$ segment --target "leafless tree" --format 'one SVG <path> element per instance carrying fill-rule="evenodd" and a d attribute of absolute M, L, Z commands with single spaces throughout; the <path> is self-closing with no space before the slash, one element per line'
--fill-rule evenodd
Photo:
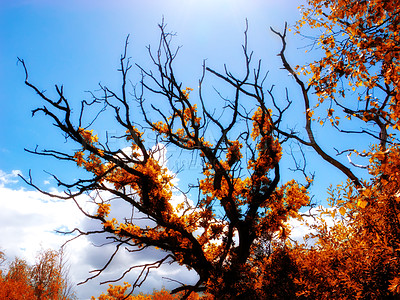
<path fill-rule="evenodd" d="M 109 221 L 104 213 L 91 213 L 83 209 L 78 200 L 79 196 L 86 194 L 93 198 L 94 202 L 120 201 L 128 204 L 151 224 L 146 228 L 140 228 L 140 233 L 111 226 L 92 231 L 83 231 L 77 228 L 71 231 L 79 236 L 108 233 L 108 239 L 116 244 L 115 251 L 103 267 L 97 270 L 86 281 L 98 276 L 108 267 L 119 250 L 124 249 L 131 252 L 142 251 L 149 247 L 159 247 L 167 253 L 160 259 L 151 263 L 128 267 L 117 279 L 104 282 L 115 282 L 136 268 L 142 269 L 132 288 L 140 286 L 146 279 L 151 269 L 158 268 L 163 264 L 177 262 L 196 271 L 199 276 L 198 282 L 192 286 L 183 284 L 172 291 L 204 291 L 208 280 L 212 278 L 222 278 L 224 283 L 220 293 L 226 295 L 237 292 L 232 290 L 236 282 L 253 280 L 244 277 L 256 247 L 260 242 L 267 243 L 272 241 L 276 235 L 276 228 L 268 218 L 274 218 L 284 223 L 293 207 L 283 205 L 283 210 L 271 215 L 272 200 L 279 186 L 282 171 L 279 162 L 280 151 L 276 146 L 296 143 L 311 149 L 332 166 L 348 177 L 356 187 L 362 187 L 362 182 L 352 171 L 353 166 L 340 161 L 323 148 L 316 139 L 310 115 L 311 89 L 292 68 L 285 54 L 287 25 L 282 33 L 272 29 L 282 42 L 282 50 L 278 53 L 284 67 L 292 76 L 299 90 L 295 91 L 296 99 L 301 99 L 304 107 L 299 114 L 299 122 L 304 124 L 304 133 L 287 128 L 286 119 L 293 101 L 287 89 L 283 101 L 274 95 L 274 85 L 266 86 L 269 79 L 261 60 L 254 62 L 253 54 L 247 47 L 247 27 L 243 46 L 244 72 L 240 75 L 234 75 L 226 65 L 222 72 L 203 64 L 202 76 L 199 81 L 197 109 L 194 100 L 188 99 L 189 91 L 175 74 L 174 64 L 179 48 L 174 49 L 171 43 L 173 36 L 161 23 L 159 44 L 155 51 L 149 46 L 148 51 L 153 66 L 148 68 L 134 64 L 128 54 L 128 37 L 120 61 L 121 88 L 118 92 L 99 84 L 100 92 L 91 93 L 92 101 L 81 101 L 78 121 L 74 121 L 72 104 L 65 95 L 63 86 L 55 86 L 57 98 L 50 98 L 29 80 L 27 67 L 23 59 L 18 59 L 25 71 L 25 83 L 36 92 L 43 101 L 44 105 L 35 109 L 32 114 L 42 113 L 49 117 L 64 134 L 67 141 L 80 145 L 82 153 L 87 153 L 85 162 L 90 162 L 94 168 L 84 167 L 94 176 L 70 183 L 63 181 L 53 174 L 54 179 L 65 192 L 63 196 L 57 195 L 41 190 L 29 176 L 25 181 L 47 195 L 64 199 L 72 199 L 86 217 L 105 224 Z M 143 132 L 152 132 L 154 145 L 161 143 L 168 149 L 172 147 L 201 157 L 203 170 L 212 175 L 212 191 L 225 191 L 219 199 L 210 199 L 203 195 L 198 183 L 190 188 L 199 190 L 196 206 L 186 205 L 181 217 L 196 223 L 203 233 L 196 233 L 189 228 L 195 225 L 176 221 L 164 213 L 171 209 L 167 198 L 159 197 L 155 199 L 153 193 L 155 182 L 153 178 L 141 169 L 163 151 L 158 147 L 154 147 L 144 140 Z M 125 132 L 119 139 L 126 141 L 134 151 L 129 153 L 122 148 L 113 148 L 108 136 L 103 140 L 93 142 L 85 132 L 99 120 L 106 111 L 114 112 L 116 125 Z M 204 92 L 206 76 L 211 76 L 230 88 L 231 95 L 227 97 L 217 93 L 222 109 L 209 109 L 211 101 Z M 41 150 L 35 149 L 28 152 L 75 163 L 79 160 L 76 152 L 70 153 L 49 149 Z M 208 241 L 215 239 L 222 241 L 223 246 L 214 260 L 208 259 L 204 239 Z M 138 85 L 131 85 L 128 74 L 135 68 L 139 70 L 142 79 Z M 260 157 L 269 159 L 268 167 L 255 166 L 250 169 L 247 162 L 259 162 Z M 237 181 L 248 177 L 248 183 L 243 188 L 242 196 L 237 195 Z M 233 141 L 239 141 L 243 146 L 242 157 L 233 153 Z M 296 164 L 306 178 L 304 185 L 309 188 L 311 175 L 307 175 L 306 168 Z M 97 112 L 90 122 L 85 124 L 87 109 Z M 112 182 L 109 178 L 118 171 L 123 175 L 118 182 Z M 125 226 L 136 225 L 133 216 L 123 219 Z M 150 232 L 166 232 L 162 237 L 152 238 Z M 253 127 L 260 132 L 257 138 L 252 136 Z M 252 117 L 258 109 L 260 120 Z M 105 192 L 109 195 L 108 200 L 101 199 Z M 208 141 L 204 138 L 209 136 L 211 131 L 213 139 Z M 263 182 L 259 181 L 265 174 L 267 178 Z M 158 101 L 148 101 L 151 96 Z"/>

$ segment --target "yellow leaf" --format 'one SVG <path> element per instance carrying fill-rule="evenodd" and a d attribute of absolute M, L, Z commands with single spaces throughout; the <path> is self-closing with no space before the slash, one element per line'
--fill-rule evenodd
<path fill-rule="evenodd" d="M 345 207 L 341 207 L 340 206 L 339 211 L 342 216 L 344 216 L 344 215 L 346 212 L 346 208 Z"/>
<path fill-rule="evenodd" d="M 363 200 L 359 200 L 357 204 L 357 206 L 362 207 L 360 208 L 365 208 L 367 206 L 368 202 Z"/>

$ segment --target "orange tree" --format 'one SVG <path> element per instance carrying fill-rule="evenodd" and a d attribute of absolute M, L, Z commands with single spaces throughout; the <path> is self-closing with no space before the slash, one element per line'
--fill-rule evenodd
<path fill-rule="evenodd" d="M 400 209 L 398 176 L 400 164 L 399 148 L 393 147 L 384 155 L 378 152 L 371 155 L 370 172 L 374 177 L 359 193 L 350 182 L 336 188 L 331 193 L 330 202 L 331 208 L 323 211 L 317 222 L 312 225 L 314 231 L 311 235 L 314 239 L 315 244 L 311 248 L 295 247 L 291 255 L 291 262 L 295 267 L 296 276 L 293 280 L 296 286 L 297 296 L 312 299 L 340 298 L 345 299 L 397 299 L 400 293 L 400 280 L 399 276 L 400 266 L 399 255 L 400 247 Z M 333 224 L 327 223 L 327 216 L 331 219 Z"/>
<path fill-rule="evenodd" d="M 145 294 L 141 293 L 137 295 L 132 295 L 126 294 L 131 285 L 125 282 L 123 286 L 119 285 L 112 285 L 110 284 L 106 294 L 103 293 L 96 299 L 101 300 L 120 300 L 118 299 L 125 300 L 123 299 L 130 300 L 176 300 L 181 299 L 184 294 L 182 291 L 173 295 L 168 291 L 164 290 L 159 291 L 155 291 L 151 294 Z M 210 298 L 201 297 L 193 291 L 187 299 L 191 300 L 206 299 Z M 93 297 L 90 299 L 94 300 L 97 298 Z"/>
<path fill-rule="evenodd" d="M 66 269 L 65 263 L 63 260 L 64 256 L 62 251 L 46 250 L 48 251 L 43 251 L 38 254 L 36 263 L 31 267 L 30 276 L 31 285 L 34 287 L 34 293 L 37 299 L 70 299 L 74 297 L 74 292 L 72 291 L 72 287 L 68 279 L 68 273 Z"/>
<path fill-rule="evenodd" d="M 295 29 L 300 33 L 305 31 L 299 28 L 308 24 L 313 30 L 320 29 L 321 35 L 313 40 L 314 46 L 319 45 L 325 56 L 306 66 L 291 68 L 282 55 L 285 68 L 291 73 L 303 91 L 304 99 L 314 119 L 322 124 L 327 120 L 341 133 L 363 135 L 373 138 L 371 149 L 345 149 L 337 154 L 347 153 L 350 165 L 368 169 L 371 180 L 358 181 L 349 174 L 349 181 L 332 189 L 329 199 L 331 208 L 324 210 L 313 228 L 313 247 L 298 246 L 288 255 L 290 263 L 294 266 L 292 273 L 296 276 L 292 282 L 297 292 L 295 296 L 304 298 L 379 299 L 397 299 L 400 292 L 399 266 L 400 232 L 400 211 L 398 178 L 399 174 L 399 153 L 397 135 L 399 127 L 399 39 L 399 1 L 317 1 L 308 1 L 309 7 L 303 7 L 303 18 Z M 368 157 L 368 165 L 362 166 L 351 161 L 351 154 Z M 316 93 L 314 103 L 308 102 L 310 92 Z M 328 107 L 326 115 L 319 112 L 323 106 Z M 343 116 L 352 122 L 340 120 Z"/>
<path fill-rule="evenodd" d="M 30 284 L 29 271 L 29 267 L 25 261 L 16 258 L 10 266 L 9 270 L 6 275 L 1 274 L 0 279 L 0 299 L 30 299 L 28 298 L 34 299 L 34 288 Z"/>
<path fill-rule="evenodd" d="M 31 151 L 35 153 L 73 162 L 93 175 L 89 178 L 70 183 L 63 182 L 54 176 L 60 186 L 65 188 L 66 196 L 52 196 L 75 200 L 79 207 L 78 197 L 83 194 L 89 194 L 97 205 L 97 210 L 93 213 L 81 209 L 86 216 L 101 223 L 103 229 L 92 233 L 108 233 L 115 243 L 117 252 L 124 246 L 129 250 L 143 250 L 149 247 L 155 247 L 167 252 L 163 258 L 152 263 L 128 267 L 123 276 L 136 267 L 143 268 L 132 288 L 138 287 L 145 280 L 150 270 L 166 263 L 175 262 L 197 272 L 199 279 L 195 285 L 181 285 L 172 292 L 184 291 L 188 293 L 207 290 L 217 297 L 249 297 L 258 295 L 257 279 L 260 270 L 255 256 L 263 253 L 267 256 L 266 245 L 273 240 L 286 237 L 288 219 L 298 217 L 298 210 L 309 203 L 307 191 L 311 178 L 307 177 L 304 185 L 293 180 L 281 183 L 280 161 L 282 156 L 282 144 L 292 136 L 279 128 L 291 101 L 287 100 L 285 107 L 279 107 L 271 90 L 266 90 L 263 85 L 265 80 L 260 63 L 252 68 L 252 57 L 247 48 L 247 33 L 243 48 L 245 71 L 242 77 L 235 77 L 229 72 L 221 73 L 204 66 L 204 72 L 199 84 L 199 95 L 197 104 L 188 98 L 192 88 L 185 88 L 174 73 L 173 65 L 176 54 L 170 43 L 171 36 L 162 24 L 159 50 L 150 55 L 156 71 L 139 68 L 143 77 L 140 89 L 135 90 L 133 99 L 129 99 L 130 94 L 127 90 L 127 76 L 132 67 L 127 56 L 127 43 L 120 61 L 122 88 L 119 93 L 101 85 L 102 96 L 93 95 L 93 102 L 83 101 L 77 123 L 73 122 L 71 105 L 67 100 L 61 87 L 55 87 L 59 98 L 51 99 L 29 81 L 24 61 L 20 60 L 26 72 L 26 84 L 35 90 L 46 104 L 34 110 L 33 114 L 41 112 L 50 117 L 70 141 L 80 145 L 80 149 L 71 153 L 55 150 Z M 199 196 L 193 206 L 187 198 L 179 203 L 172 204 L 179 190 L 173 188 L 173 175 L 161 161 L 162 147 L 174 147 L 189 153 L 195 153 L 202 159 L 202 175 L 196 186 Z M 86 110 L 99 103 L 114 112 L 116 123 L 124 132 L 122 138 L 126 143 L 126 147 L 113 149 L 111 144 L 98 138 L 84 122 Z M 231 100 L 226 98 L 221 118 L 216 116 L 205 99 L 202 89 L 205 74 L 212 74 L 230 86 L 233 92 Z M 122 202 L 126 203 L 148 220 L 148 224 L 136 223 L 134 217 L 113 217 L 113 208 Z M 147 91 L 160 101 L 153 101 L 149 106 L 144 98 Z M 90 278 L 98 276 L 108 266 L 108 262 Z M 145 140 L 151 133 L 154 137 L 155 144 Z M 135 100 L 141 111 L 132 107 Z M 77 230 L 81 234 L 92 234 L 83 231 Z M 34 186 L 33 180 L 29 179 L 28 183 Z"/>
<path fill-rule="evenodd" d="M 64 300 L 75 299 L 75 295 L 71 288 L 65 273 L 65 266 L 62 261 L 62 252 L 49 250 L 43 251 L 38 254 L 36 263 L 32 266 L 28 265 L 26 261 L 16 257 L 11 263 L 6 274 L 3 275 L 0 270 L 0 299 L 10 300 L 27 299 L 36 299 L 40 300 L 53 299 Z M 2 258 L 4 255 L 0 252 Z"/>
<path fill-rule="evenodd" d="M 399 130 L 399 116 L 400 85 L 399 76 L 400 41 L 399 32 L 400 25 L 399 7 L 400 1 L 330 1 L 310 0 L 307 7 L 302 7 L 303 13 L 303 18 L 296 27 L 299 31 L 301 26 L 307 25 L 313 29 L 321 32 L 320 36 L 313 40 L 314 45 L 319 47 L 324 52 L 324 57 L 311 63 L 307 66 L 299 69 L 297 74 L 310 75 L 308 85 L 314 89 L 319 101 L 310 107 L 312 111 L 325 101 L 329 102 L 328 116 L 332 124 L 342 132 L 351 133 L 366 134 L 375 138 L 384 151 L 387 144 L 394 141 L 389 129 Z M 355 119 L 360 120 L 362 125 L 356 122 L 349 122 L 341 128 L 339 124 L 339 118 L 335 111 L 343 111 L 348 120 Z M 352 123 L 362 128 L 357 130 L 350 128 Z"/>
<path fill-rule="evenodd" d="M 57 97 L 52 99 L 30 82 L 24 61 L 20 59 L 25 71 L 25 83 L 36 92 L 46 104 L 34 110 L 34 114 L 41 112 L 50 117 L 70 142 L 79 145 L 80 150 L 69 152 L 57 150 L 30 151 L 37 154 L 75 163 L 92 175 L 69 184 L 54 177 L 65 190 L 65 196 L 53 196 L 74 200 L 86 216 L 101 223 L 102 230 L 94 232 L 76 231 L 81 235 L 107 233 L 116 245 L 116 249 L 143 250 L 150 246 L 166 251 L 164 258 L 152 263 L 129 267 L 123 275 L 137 267 L 142 268 L 133 288 L 141 285 L 150 270 L 166 263 L 175 262 L 197 272 L 199 279 L 194 286 L 184 285 L 176 288 L 173 292 L 207 291 L 217 298 L 259 298 L 278 297 L 288 291 L 296 298 L 295 287 L 305 287 L 295 277 L 302 273 L 301 268 L 286 279 L 283 273 L 304 262 L 293 260 L 293 254 L 287 248 L 288 220 L 299 216 L 299 208 L 309 204 L 307 189 L 313 177 L 307 176 L 303 167 L 295 165 L 305 176 L 304 185 L 294 179 L 282 183 L 280 163 L 284 146 L 293 141 L 311 149 L 334 168 L 338 169 L 349 178 L 349 184 L 358 198 L 368 189 L 369 183 L 358 178 L 354 170 L 359 165 L 333 157 L 331 149 L 325 149 L 315 136 L 315 120 L 322 124 L 327 120 L 341 133 L 360 133 L 379 142 L 378 155 L 387 155 L 386 146 L 396 144 L 394 133 L 397 129 L 397 111 L 396 50 L 391 61 L 386 54 L 379 56 L 386 48 L 376 52 L 376 61 L 372 58 L 360 62 L 352 53 L 366 46 L 357 42 L 351 30 L 358 26 L 343 27 L 356 20 L 348 12 L 357 13 L 338 1 L 310 1 L 310 9 L 305 10 L 305 22 L 327 29 L 319 40 L 327 56 L 309 65 L 308 69 L 291 66 L 285 54 L 287 27 L 283 32 L 273 31 L 281 38 L 282 48 L 279 54 L 285 69 L 291 74 L 299 88 L 297 99 L 303 104 L 297 121 L 304 125 L 304 133 L 288 129 L 286 119 L 293 102 L 287 94 L 286 101 L 277 101 L 272 88 L 266 89 L 261 61 L 253 65 L 252 54 L 247 48 L 247 31 L 243 47 L 244 59 L 244 74 L 234 76 L 226 66 L 224 73 L 205 66 L 199 84 L 197 102 L 188 97 L 192 90 L 179 81 L 174 71 L 174 61 L 178 51 L 171 48 L 171 36 L 162 24 L 159 48 L 154 52 L 148 51 L 155 70 L 138 67 L 142 76 L 139 88 L 134 89 L 133 94 L 128 91 L 128 75 L 133 66 L 127 56 L 127 41 L 120 62 L 122 84 L 119 93 L 100 84 L 101 95 L 93 93 L 93 102 L 82 101 L 78 118 L 74 120 L 72 104 L 65 97 L 63 88 L 56 86 Z M 183 195 L 184 201 L 178 203 L 174 200 L 179 190 L 172 185 L 174 175 L 161 160 L 164 147 L 199 156 L 202 162 L 201 175 L 192 187 L 199 192 L 194 204 Z M 119 138 L 125 141 L 125 147 L 115 148 L 105 139 L 98 138 L 92 131 L 102 114 L 107 109 L 114 113 L 117 126 L 125 133 Z M 231 97 L 222 99 L 223 109 L 218 112 L 207 99 L 210 95 L 204 92 L 204 81 L 208 75 L 214 76 L 232 89 Z M 120 203 L 126 203 L 149 222 L 144 225 L 129 216 L 122 217 L 113 215 L 113 209 Z M 78 197 L 83 194 L 89 194 L 98 207 L 93 214 L 81 208 Z M 343 76 L 358 94 L 357 100 L 344 102 L 337 99 L 350 93 L 346 88 L 339 88 Z M 339 109 L 350 119 L 358 119 L 347 124 L 358 126 L 358 130 L 341 128 Z M 94 120 L 88 122 L 86 115 L 88 108 L 101 104 Z M 377 27 L 377 32 L 388 27 L 388 31 L 398 32 L 387 21 Z M 360 122 L 377 125 L 378 130 L 361 128 Z M 107 263 L 90 278 L 101 275 L 115 255 Z M 270 278 L 284 278 L 284 289 Z M 340 15 L 332 17 L 341 10 L 347 10 L 341 17 L 349 19 L 339 23 Z M 364 153 L 355 149 L 346 149 L 338 153 Z M 147 94 L 156 99 L 149 104 L 146 100 Z M 384 45 L 386 36 L 383 32 L 379 41 Z M 26 182 L 39 189 L 29 177 Z M 327 113 L 318 111 L 328 104 Z M 341 29 L 340 35 L 335 34 L 336 25 Z M 397 34 L 388 34 L 396 42 Z M 362 199 L 357 207 L 366 207 Z M 339 46 L 342 41 L 348 48 Z M 370 75 L 375 70 L 378 75 Z"/>

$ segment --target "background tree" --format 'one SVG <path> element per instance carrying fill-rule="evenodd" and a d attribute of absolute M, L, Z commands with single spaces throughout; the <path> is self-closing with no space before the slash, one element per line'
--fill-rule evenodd
<path fill-rule="evenodd" d="M 26 262 L 17 258 L 10 264 L 9 271 L 5 275 L 1 274 L 0 281 L 0 299 L 16 299 L 34 299 L 34 290 L 30 283 L 29 273 L 30 269 Z"/>
<path fill-rule="evenodd" d="M 309 1 L 309 7 L 303 11 L 304 15 L 300 25 L 307 23 L 313 28 L 322 28 L 322 35 L 315 40 L 325 53 L 325 57 L 309 65 L 309 71 L 303 67 L 295 76 L 310 75 L 309 85 L 315 90 L 319 104 L 329 103 L 328 115 L 332 124 L 339 132 L 350 133 L 361 133 L 373 138 L 377 144 L 358 152 L 355 148 L 338 153 L 348 153 L 350 163 L 350 155 L 355 152 L 369 158 L 369 165 L 363 167 L 368 169 L 371 179 L 362 182 L 362 187 L 350 181 L 331 190 L 330 202 L 331 208 L 323 211 L 314 227 L 315 233 L 311 235 L 316 244 L 310 248 L 303 245 L 294 249 L 291 257 L 297 273 L 296 284 L 297 295 L 305 298 L 382 299 L 397 299 L 400 291 L 399 284 L 399 249 L 400 211 L 398 193 L 399 148 L 396 136 L 398 129 L 399 69 L 399 7 L 397 1 Z M 334 109 L 348 115 L 348 119 L 356 118 L 365 124 L 362 129 L 354 130 L 347 127 L 358 123 L 350 122 L 339 125 L 339 114 Z M 328 224 L 327 216 L 333 219 L 333 225 Z"/>
<path fill-rule="evenodd" d="M 92 297 L 92 300 L 98 299 L 99 300 L 116 300 L 120 299 L 133 300 L 175 300 L 180 299 L 184 296 L 184 292 L 180 292 L 173 295 L 170 292 L 163 289 L 160 291 L 155 291 L 151 294 L 146 294 L 140 293 L 137 295 L 131 295 L 127 294 L 128 290 L 131 285 L 125 282 L 123 286 L 117 285 L 109 285 L 109 289 L 107 290 L 107 294 L 102 293 L 98 298 Z M 193 291 L 187 299 L 193 300 L 204 299 L 213 299 L 206 296 L 200 296 Z"/>
<path fill-rule="evenodd" d="M 25 260 L 16 258 L 11 263 L 6 274 L 0 274 L 0 299 L 14 300 L 25 299 L 34 299 L 43 300 L 50 299 L 67 300 L 76 299 L 74 294 L 71 288 L 69 288 L 70 283 L 67 282 L 67 278 L 63 277 L 63 268 L 65 267 L 62 263 L 62 252 L 58 252 L 53 250 L 47 250 L 39 253 L 37 257 L 37 261 L 33 266 L 29 266 Z"/>
<path fill-rule="evenodd" d="M 69 283 L 65 269 L 66 267 L 63 263 L 63 253 L 61 249 L 58 253 L 57 251 L 48 250 L 38 253 L 36 264 L 32 267 L 30 276 L 35 295 L 39 299 L 67 299 L 74 296 Z"/>
<path fill-rule="evenodd" d="M 330 201 L 331 208 L 324 210 L 316 223 L 312 226 L 315 231 L 311 236 L 315 242 L 314 246 L 310 248 L 303 245 L 294 248 L 291 254 L 292 261 L 297 276 L 294 280 L 298 296 L 314 299 L 319 298 L 367 299 L 397 299 L 400 292 L 399 272 L 400 268 L 399 259 L 399 215 L 400 209 L 398 197 L 399 186 L 398 182 L 399 152 L 397 147 L 392 149 L 385 155 L 373 154 L 370 172 L 374 177 L 366 186 L 361 193 L 357 192 L 352 184 L 348 182 L 332 191 Z M 333 225 L 327 223 L 328 215 L 333 221 Z"/>

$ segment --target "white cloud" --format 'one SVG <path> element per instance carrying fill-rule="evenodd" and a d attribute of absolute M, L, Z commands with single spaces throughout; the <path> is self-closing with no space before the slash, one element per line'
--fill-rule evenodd
<path fill-rule="evenodd" d="M 63 243 L 74 236 L 57 234 L 54 230 L 68 231 L 77 227 L 83 230 L 94 230 L 99 229 L 99 225 L 96 221 L 89 219 L 82 214 L 72 200 L 62 200 L 49 197 L 37 191 L 32 191 L 22 188 L 14 188 L 18 182 L 18 174 L 22 173 L 16 170 L 9 174 L 0 170 L 0 217 L 2 221 L 0 225 L 0 249 L 5 252 L 8 262 L 17 257 L 27 260 L 30 264 L 34 263 L 37 252 L 43 249 L 59 249 Z M 108 245 L 100 247 L 106 240 L 104 235 L 95 235 L 87 237 L 80 237 L 68 243 L 65 250 L 69 265 L 71 282 L 78 283 L 93 275 L 90 271 L 103 267 L 115 249 L 115 245 Z M 127 269 L 132 266 L 160 259 L 165 253 L 153 249 L 131 254 L 122 249 L 113 262 L 101 276 L 75 288 L 80 299 L 89 299 L 93 295 L 99 295 L 108 288 L 107 284 L 100 286 L 100 282 L 110 279 L 116 279 Z M 177 279 L 188 284 L 195 283 L 197 279 L 197 274 L 175 264 L 163 266 L 159 269 L 152 271 L 141 290 L 151 293 L 154 289 L 160 289 L 164 286 L 170 289 L 177 287 L 177 283 L 170 281 L 165 277 Z M 81 196 L 78 200 L 88 211 L 93 210 L 93 204 L 89 203 L 90 199 L 86 196 Z M 117 217 L 127 216 L 127 207 L 119 204 L 113 213 Z M 123 281 L 133 282 L 141 269 L 134 269 Z M 48 188 L 53 193 L 60 193 L 54 188 Z"/>
<path fill-rule="evenodd" d="M 291 218 L 287 223 L 288 223 L 290 230 L 290 238 L 300 243 L 303 243 L 305 235 L 308 234 L 312 233 L 313 231 L 309 226 L 304 223 L 304 221 L 300 221 L 296 219 Z M 313 218 L 305 217 L 305 221 L 311 223 L 313 222 Z"/>
<path fill-rule="evenodd" d="M 314 227 L 322 225 L 322 219 L 328 230 L 338 222 L 341 222 L 343 217 L 339 213 L 337 208 L 333 207 L 325 207 L 321 205 L 320 206 L 310 209 L 307 213 L 303 215 L 303 221 L 294 218 L 290 218 L 286 224 L 289 226 L 291 239 L 301 243 L 306 242 L 307 245 L 312 245 L 316 242 L 314 239 L 310 238 L 310 234 L 315 234 L 316 232 Z M 309 237 L 305 242 L 304 238 L 307 234 Z M 325 212 L 325 214 L 321 215 L 322 212 Z"/>
<path fill-rule="evenodd" d="M 72 229 L 80 223 L 83 218 L 72 201 L 56 201 L 36 191 L 29 191 L 22 189 L 15 190 L 5 187 L 0 187 L 0 211 L 1 227 L 0 244 L 8 256 L 17 256 L 25 258 L 32 263 L 37 251 L 41 248 L 52 248 L 57 249 L 67 238 L 56 234 L 54 231 L 61 228 L 68 229 Z"/>
<path fill-rule="evenodd" d="M 23 188 L 16 188 L 8 187 L 6 185 L 18 183 L 17 176 L 20 172 L 14 171 L 9 175 L 0 170 L 0 182 L 2 183 L 0 187 L 0 217 L 1 221 L 0 228 L 1 233 L 0 238 L 0 249 L 5 252 L 6 257 L 9 262 L 18 257 L 25 260 L 30 264 L 34 264 L 37 253 L 43 249 L 52 249 L 57 250 L 72 236 L 65 236 L 61 234 L 57 234 L 56 230 L 67 231 L 79 226 L 82 222 L 84 217 L 79 211 L 73 201 L 66 201 L 57 199 L 53 199 L 37 191 L 30 191 Z M 75 249 L 82 246 L 83 239 L 67 248 L 66 255 L 70 257 L 71 267 L 71 277 L 78 273 L 82 273 L 83 270 L 75 269 L 75 266 L 79 266 L 83 262 L 77 262 L 74 256 Z"/>
<path fill-rule="evenodd" d="M 13 171 L 9 174 L 5 173 L 4 171 L 0 170 L 0 187 L 4 187 L 4 185 L 12 183 L 15 183 L 19 181 L 17 179 L 19 174 L 21 174 L 22 173 L 18 170 L 11 170 Z"/>

